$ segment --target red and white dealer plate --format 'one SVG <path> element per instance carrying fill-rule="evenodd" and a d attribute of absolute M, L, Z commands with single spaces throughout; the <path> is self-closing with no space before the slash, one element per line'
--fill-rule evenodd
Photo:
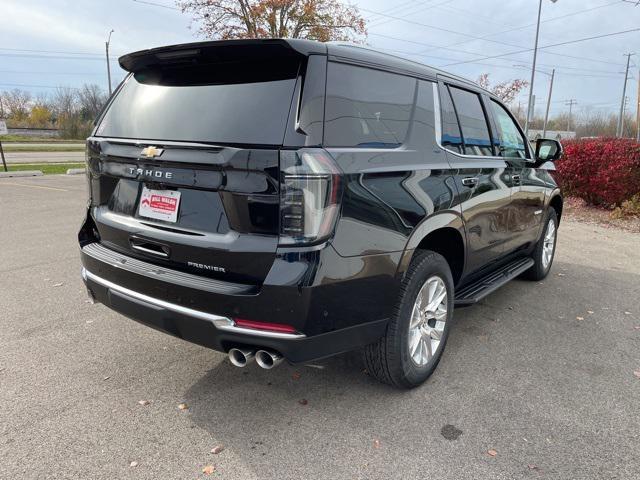
<path fill-rule="evenodd" d="M 171 190 L 152 190 L 143 185 L 143 189 L 139 205 L 139 215 L 144 217 L 162 220 L 175 223 L 177 218 L 180 200 L 180 192 Z"/>

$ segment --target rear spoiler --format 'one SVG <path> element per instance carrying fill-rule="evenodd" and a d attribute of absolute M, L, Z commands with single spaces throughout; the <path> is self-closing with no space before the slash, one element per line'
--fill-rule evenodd
<path fill-rule="evenodd" d="M 232 60 L 243 60 L 294 57 L 303 57 L 313 54 L 327 55 L 327 47 L 324 43 L 298 39 L 250 39 L 246 40 L 232 40 L 199 42 L 167 46 L 139 51 L 127 54 L 119 58 L 119 65 L 128 72 L 136 72 L 143 69 L 170 64 L 183 63 L 194 64 L 206 64 L 222 62 Z"/>

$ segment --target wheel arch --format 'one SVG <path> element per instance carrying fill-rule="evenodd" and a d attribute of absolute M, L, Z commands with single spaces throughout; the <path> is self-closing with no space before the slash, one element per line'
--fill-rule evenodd
<path fill-rule="evenodd" d="M 451 212 L 444 212 L 426 219 L 416 227 L 409 238 L 401 259 L 398 269 L 398 274 L 402 279 L 417 251 L 426 250 L 434 251 L 440 254 L 447 260 L 452 272 L 454 284 L 458 284 L 463 275 L 466 257 L 466 238 L 463 221 L 459 214 Z"/>
<path fill-rule="evenodd" d="M 563 208 L 563 199 L 562 195 L 558 192 L 552 195 L 549 202 L 549 206 L 555 210 L 559 225 L 562 214 Z"/>

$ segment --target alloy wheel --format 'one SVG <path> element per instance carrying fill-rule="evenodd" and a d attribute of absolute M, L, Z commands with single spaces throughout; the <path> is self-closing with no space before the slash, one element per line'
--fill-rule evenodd
<path fill-rule="evenodd" d="M 408 335 L 409 354 L 415 364 L 422 366 L 426 365 L 435 355 L 441 343 L 447 319 L 447 289 L 444 281 L 439 276 L 431 276 L 423 285 L 417 295 L 412 312 Z"/>
<path fill-rule="evenodd" d="M 548 268 L 552 260 L 554 252 L 556 235 L 556 229 L 555 222 L 551 219 L 548 223 L 543 242 L 542 255 L 542 265 L 545 270 Z"/>

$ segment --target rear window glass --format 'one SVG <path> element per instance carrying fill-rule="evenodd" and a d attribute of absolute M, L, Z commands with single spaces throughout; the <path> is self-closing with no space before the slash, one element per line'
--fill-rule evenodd
<path fill-rule="evenodd" d="M 462 132 L 465 154 L 470 155 L 477 155 L 492 156 L 493 152 L 489 130 L 486 118 L 478 94 L 450 86 L 450 91 L 455 107 Z"/>
<path fill-rule="evenodd" d="M 444 87 L 441 91 L 442 132 L 442 145 L 449 150 L 459 153 L 464 153 L 464 149 L 461 134 L 455 109 L 454 108 L 448 88 Z"/>
<path fill-rule="evenodd" d="M 222 64 L 217 67 L 179 69 L 168 71 L 143 71 L 129 77 L 100 122 L 96 134 L 107 137 L 239 144 L 280 145 L 283 140 L 289 111 L 296 84 L 297 65 L 290 65 L 283 68 L 270 67 L 268 76 L 258 77 L 261 65 Z"/>
<path fill-rule="evenodd" d="M 401 145 L 405 140 L 410 122 L 416 88 L 416 80 L 409 77 L 351 65 L 328 62 L 324 144 L 328 146 L 347 147 L 393 148 Z"/>

